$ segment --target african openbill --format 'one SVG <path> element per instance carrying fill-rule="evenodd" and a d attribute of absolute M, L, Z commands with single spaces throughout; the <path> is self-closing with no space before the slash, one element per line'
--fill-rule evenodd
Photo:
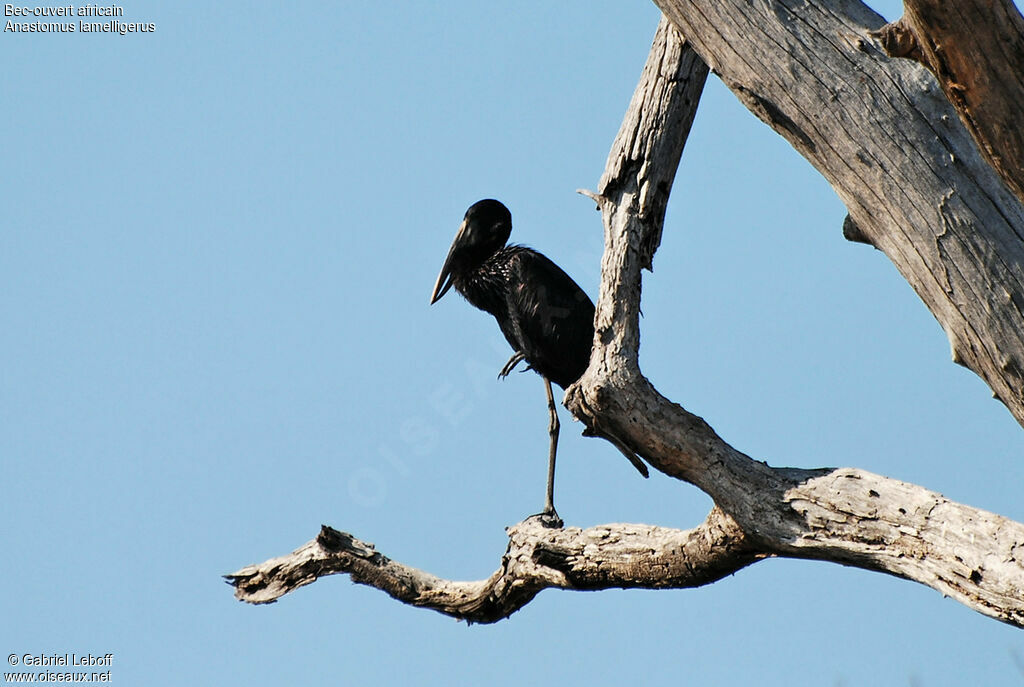
<path fill-rule="evenodd" d="M 514 353 L 498 375 L 504 378 L 523 360 L 544 379 L 550 418 L 549 427 L 550 441 L 546 498 L 543 515 L 560 523 L 553 504 L 553 486 L 559 423 L 551 385 L 552 381 L 564 389 L 579 379 L 588 366 L 594 333 L 593 324 L 595 309 L 589 297 L 561 268 L 539 252 L 520 245 L 506 245 L 512 228 L 510 211 L 500 202 L 491 198 L 474 203 L 465 214 L 434 287 L 430 302 L 435 304 L 452 286 L 472 305 L 493 315 Z M 648 476 L 647 468 L 640 459 L 613 437 L 601 434 L 612 441 L 644 476 Z"/>

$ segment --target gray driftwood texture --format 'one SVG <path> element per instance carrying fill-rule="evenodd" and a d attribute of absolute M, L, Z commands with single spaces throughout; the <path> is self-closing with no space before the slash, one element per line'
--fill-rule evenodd
<path fill-rule="evenodd" d="M 698 486 L 717 503 L 703 524 L 687 532 L 645 525 L 612 524 L 584 529 L 549 529 L 532 519 L 509 528 L 509 546 L 496 572 L 485 581 L 446 581 L 388 559 L 368 544 L 325 526 L 317 538 L 290 554 L 228 575 L 239 599 L 264 604 L 321 576 L 343 572 L 410 605 L 424 606 L 472 622 L 492 622 L 510 615 L 546 587 L 589 590 L 616 587 L 677 588 L 707 584 L 767 556 L 826 560 L 886 573 L 925 584 L 984 614 L 1024 627 L 1024 526 L 992 513 L 955 503 L 928 489 L 851 468 L 772 468 L 733 449 L 705 421 L 660 395 L 638 366 L 641 270 L 650 266 L 660 241 L 665 206 L 709 65 L 752 111 L 787 139 L 828 179 L 850 210 L 843 232 L 884 252 L 917 291 L 950 337 L 954 360 L 977 372 L 1024 425 L 1024 267 L 1024 207 L 1007 185 L 1021 171 L 1004 157 L 999 174 L 979 152 L 1005 127 L 962 123 L 980 115 L 968 106 L 953 107 L 935 75 L 914 59 L 893 57 L 906 27 L 889 26 L 858 1 L 657 1 L 665 15 L 596 192 L 584 191 L 601 209 L 606 239 L 594 345 L 589 371 L 565 393 L 565 406 L 597 433 L 615 435 L 662 472 Z M 928 34 L 927 22 L 916 24 L 915 42 Z"/>

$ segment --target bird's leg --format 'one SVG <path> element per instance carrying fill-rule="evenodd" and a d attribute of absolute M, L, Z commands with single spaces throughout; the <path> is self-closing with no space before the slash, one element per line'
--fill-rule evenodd
<path fill-rule="evenodd" d="M 517 351 L 506 363 L 499 373 L 498 378 L 505 378 L 516 366 L 521 361 L 525 360 L 525 356 L 521 351 Z"/>
<path fill-rule="evenodd" d="M 560 426 L 550 380 L 543 376 L 546 392 L 550 419 L 549 424 L 550 441 L 548 471 L 545 506 L 542 517 L 553 526 L 560 528 L 563 524 L 556 511 L 553 504 L 553 497 L 557 443 Z"/>

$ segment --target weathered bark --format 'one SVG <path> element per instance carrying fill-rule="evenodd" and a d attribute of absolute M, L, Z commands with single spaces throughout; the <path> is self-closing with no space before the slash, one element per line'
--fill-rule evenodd
<path fill-rule="evenodd" d="M 876 36 L 884 20 L 857 0 L 777 0 L 752 3 L 747 0 L 655 0 L 657 4 L 723 81 L 750 110 L 785 138 L 823 174 L 847 206 L 856 237 L 883 251 L 924 301 L 950 338 L 953 359 L 979 374 L 1023 426 L 1024 413 L 1024 207 L 983 158 L 930 71 L 910 60 L 888 58 Z"/>
<path fill-rule="evenodd" d="M 835 470 L 798 482 L 791 471 L 775 471 L 794 485 L 778 498 L 778 512 L 755 540 L 731 517 L 716 506 L 699 527 L 685 531 L 647 525 L 615 524 L 587 528 L 550 529 L 535 517 L 508 528 L 509 544 L 498 569 L 485 581 L 449 581 L 389 559 L 369 544 L 324 525 L 318 537 L 291 553 L 226 575 L 238 599 L 255 604 L 269 603 L 321 577 L 345 572 L 356 582 L 377 588 L 403 603 L 428 608 L 468 622 L 487 623 L 507 618 L 546 588 L 593 590 L 613 588 L 681 589 L 706 585 L 770 555 L 822 559 L 889 573 L 926 584 L 984 614 L 1024 627 L 1024 527 L 999 516 L 953 503 L 925 489 L 857 470 Z"/>
<path fill-rule="evenodd" d="M 683 149 L 693 122 L 708 73 L 708 67 L 670 24 L 663 17 L 657 28 L 651 50 L 607 161 L 599 186 L 603 193 L 612 190 L 628 191 L 636 203 L 647 231 L 641 237 L 641 243 L 636 246 L 643 268 L 652 269 L 654 254 L 660 244 L 665 213 L 673 182 Z M 579 192 L 601 203 L 603 197 L 581 189 Z M 617 184 L 632 185 L 627 188 L 617 188 Z"/>
<path fill-rule="evenodd" d="M 684 588 L 705 585 L 727 575 L 762 557 L 749 548 L 744 535 L 729 517 L 716 508 L 698 528 L 684 531 L 645 525 L 617 524 L 587 528 L 550 529 L 535 517 L 508 528 L 509 544 L 497 571 L 486 580 L 466 582 L 445 580 L 391 560 L 348 534 L 323 526 L 318 537 L 290 554 L 227 575 L 238 599 L 252 603 L 270 603 L 287 593 L 329 574 L 348 573 L 355 582 L 379 588 L 403 603 L 429 608 L 468 622 L 490 623 L 507 617 L 533 599 L 544 588 L 591 590 L 614 588 Z"/>
<path fill-rule="evenodd" d="M 908 57 L 919 61 L 931 70 L 978 146 L 981 153 L 1019 198 L 1024 198 L 1024 19 L 1011 0 L 904 0 L 905 14 L 900 20 L 884 27 L 880 33 L 882 44 L 890 55 Z"/>

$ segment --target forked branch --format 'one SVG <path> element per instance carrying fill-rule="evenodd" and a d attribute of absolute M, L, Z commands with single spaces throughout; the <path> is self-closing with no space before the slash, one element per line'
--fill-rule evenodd
<path fill-rule="evenodd" d="M 497 571 L 485 581 L 450 582 L 391 560 L 350 535 L 325 527 L 318 538 L 290 554 L 228 575 L 239 599 L 265 604 L 322 576 L 343 572 L 404 602 L 475 622 L 492 622 L 508 616 L 545 588 L 598 589 L 613 587 L 679 588 L 706 584 L 767 556 L 819 559 L 880 571 L 925 584 L 986 615 L 1024 628 L 1024 524 L 948 500 L 928 489 L 854 469 L 772 468 L 732 448 L 702 419 L 660 395 L 640 371 L 638 361 L 641 273 L 650 265 L 660 240 L 665 206 L 707 69 L 664 20 L 596 193 L 586 192 L 598 202 L 606 231 L 591 367 L 566 393 L 565 404 L 580 420 L 629 446 L 660 471 L 699 486 L 717 504 L 701 526 L 685 531 L 641 525 L 609 525 L 585 529 L 553 530 L 532 519 L 509 528 L 509 545 Z M 921 95 L 922 74 L 886 73 L 869 30 L 881 27 L 877 17 L 852 0 L 757 3 L 729 0 L 712 3 L 658 0 L 675 24 L 691 33 L 698 48 L 741 98 L 815 163 L 845 199 L 862 238 L 887 251 L 948 331 L 955 347 L 970 345 L 970 362 L 1024 423 L 1024 397 L 1016 382 L 1024 376 L 1024 313 L 1019 304 L 1021 207 L 989 170 L 983 170 L 963 128 L 945 118 L 928 140 L 903 140 L 899 127 L 952 111 L 926 90 Z M 819 62 L 846 66 L 837 90 L 818 93 L 791 80 L 804 78 L 820 87 Z M 879 107 L 869 122 L 849 120 L 849 98 L 871 97 Z M 770 79 L 748 68 L 765 58 L 789 66 Z M 979 283 L 1003 287 L 980 306 L 967 298 Z M 751 12 L 761 12 L 761 32 L 744 32 Z M 941 190 L 936 208 L 929 194 L 952 184 L 963 200 Z M 895 82 L 899 97 L 892 102 L 878 84 Z M 782 30 L 806 30 L 806 45 Z M 997 221 L 982 227 L 979 214 L 989 212 Z M 913 158 L 900 151 L 907 150 L 931 151 Z M 930 177 L 914 190 L 915 174 Z M 1003 341 L 1012 353 L 1000 358 Z M 852 182 L 840 172 L 853 169 Z"/>
<path fill-rule="evenodd" d="M 662 199 L 647 189 L 670 189 L 676 167 L 633 162 L 639 140 L 663 159 L 679 159 L 686 134 L 663 125 L 673 120 L 657 109 L 671 107 L 671 97 L 647 103 L 637 96 L 614 143 L 598 192 L 586 194 L 598 201 L 606 231 L 601 290 L 597 305 L 594 347 L 588 372 L 566 392 L 566 405 L 580 420 L 618 438 L 658 470 L 701 487 L 731 517 L 762 554 L 826 560 L 889 573 L 926 584 L 983 613 L 1024 627 L 1024 525 L 949 500 L 924 488 L 853 469 L 817 469 L 772 468 L 741 453 L 724 441 L 704 420 L 660 395 L 639 370 L 638 353 L 642 269 L 649 265 L 661 231 Z"/>

